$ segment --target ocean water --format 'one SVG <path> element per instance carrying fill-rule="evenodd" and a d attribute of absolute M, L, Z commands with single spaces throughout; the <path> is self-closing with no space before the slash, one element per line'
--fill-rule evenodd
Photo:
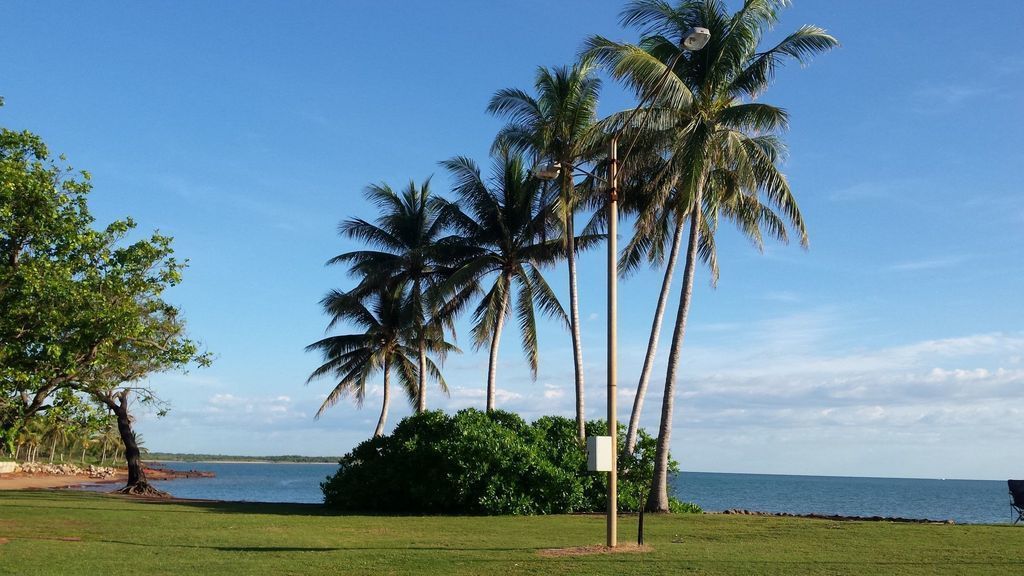
<path fill-rule="evenodd" d="M 167 462 L 159 466 L 179 470 L 198 470 L 214 472 L 214 478 L 193 478 L 153 482 L 154 486 L 177 497 L 238 501 L 309 503 L 323 503 L 323 495 L 318 484 L 337 471 L 338 464 L 272 463 L 223 463 Z"/>
<path fill-rule="evenodd" d="M 698 503 L 706 512 L 737 508 L 758 511 L 871 517 L 875 516 L 939 520 L 953 520 L 958 523 L 1010 523 L 1008 489 L 1005 481 L 879 478 L 708 473 L 685 472 L 672 479 L 676 495 L 683 500 Z"/>
<path fill-rule="evenodd" d="M 1006 481 L 872 478 L 684 472 L 672 479 L 673 489 L 679 498 L 699 504 L 706 512 L 736 508 L 768 512 L 811 513 L 853 516 L 876 516 L 940 520 L 953 520 L 958 523 L 1006 523 L 1010 521 Z M 194 469 L 212 471 L 217 477 L 154 482 L 156 486 L 178 497 L 242 501 L 312 503 L 323 502 L 319 484 L 338 469 L 336 464 L 204 463 L 165 463 L 166 467 L 181 470 Z"/>

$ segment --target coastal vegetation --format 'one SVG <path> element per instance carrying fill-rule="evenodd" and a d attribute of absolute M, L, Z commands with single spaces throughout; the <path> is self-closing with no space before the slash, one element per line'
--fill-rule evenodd
<path fill-rule="evenodd" d="M 28 420 L 11 435 L 13 450 L 9 454 L 16 460 L 34 463 L 57 463 L 72 462 L 105 464 L 117 462 L 123 454 L 123 444 L 114 418 L 72 391 L 65 389 L 56 394 L 52 406 L 41 415 Z M 141 445 L 141 436 L 137 435 L 137 443 Z"/>
<path fill-rule="evenodd" d="M 144 451 L 144 460 L 151 462 L 211 462 L 268 463 L 337 463 L 341 457 L 335 456 L 313 456 L 291 455 L 265 456 L 243 456 L 233 455 L 155 452 Z"/>
<path fill-rule="evenodd" d="M 486 111 L 506 121 L 492 142 L 494 175 L 486 181 L 474 161 L 461 156 L 441 163 L 453 176 L 455 201 L 431 193 L 428 181 L 398 194 L 385 184 L 368 186 L 366 196 L 379 211 L 373 224 L 359 217 L 342 221 L 341 235 L 364 242 L 367 248 L 342 254 L 329 262 L 348 265 L 357 286 L 347 291 L 332 291 L 322 301 L 332 330 L 348 321 L 367 332 L 325 337 L 308 347 L 323 354 L 324 362 L 309 379 L 332 378 L 335 383 L 320 412 L 348 393 L 361 406 L 370 374 L 383 374 L 383 405 L 374 436 L 382 437 L 390 398 L 390 374 L 394 370 L 419 414 L 424 413 L 427 374 L 446 387 L 430 355 L 440 360 L 455 350 L 454 324 L 473 303 L 473 346 L 489 345 L 485 411 L 496 411 L 497 355 L 506 319 L 515 314 L 531 374 L 536 376 L 539 359 L 535 307 L 568 326 L 573 353 L 577 444 L 565 447 L 580 454 L 586 430 L 582 344 L 580 334 L 576 255 L 598 243 L 608 223 L 604 208 L 618 191 L 602 174 L 614 169 L 623 185 L 623 212 L 632 216 L 634 226 L 617 274 L 628 275 L 644 262 L 666 268 L 620 460 L 626 462 L 640 439 L 639 423 L 677 262 L 683 256 L 682 282 L 667 363 L 647 511 L 669 512 L 670 445 L 683 345 L 699 260 L 708 266 L 713 284 L 719 272 L 715 235 L 722 219 L 733 224 L 760 250 L 766 237 L 787 242 L 792 234 L 806 248 L 809 232 L 781 165 L 788 153 L 781 135 L 789 125 L 785 109 L 760 101 L 780 66 L 791 60 L 805 66 L 813 56 L 832 50 L 839 42 L 822 28 L 804 25 L 773 46 L 762 46 L 763 35 L 775 25 L 788 0 L 746 0 L 734 14 L 719 0 L 634 0 L 623 9 L 620 23 L 640 33 L 636 45 L 595 36 L 587 39 L 576 63 L 537 69 L 532 93 L 518 88 L 501 88 L 492 96 Z M 598 119 L 602 69 L 636 95 L 636 106 Z M 568 272 L 568 316 L 541 271 L 563 262 Z M 698 28 L 711 36 L 704 47 L 690 51 L 686 40 Z M 620 136 L 627 145 L 622 159 L 608 153 Z M 415 366 L 402 350 L 415 350 L 419 362 Z M 513 286 L 519 295 L 512 306 Z"/>
<path fill-rule="evenodd" d="M 0 573 L 65 576 L 126 573 L 169 574 L 176 573 L 318 575 L 443 574 L 447 575 L 524 574 L 646 575 L 651 574 L 758 575 L 847 575 L 884 574 L 898 576 L 1015 574 L 1024 570 L 1024 552 L 1019 545 L 1019 530 L 1009 526 L 944 525 L 820 520 L 732 515 L 653 515 L 645 518 L 647 551 L 588 555 L 563 549 L 558 555 L 547 550 L 598 543 L 605 519 L 598 515 L 507 516 L 492 517 L 335 515 L 316 505 L 126 500 L 122 497 L 88 493 L 0 492 Z M 636 516 L 622 516 L 619 542 L 630 542 L 635 536 Z"/>
<path fill-rule="evenodd" d="M 630 499 L 647 493 L 646 510 L 669 512 L 668 476 L 673 467 L 669 451 L 684 337 L 700 260 L 718 277 L 715 237 L 721 219 L 734 224 L 760 249 L 766 236 L 785 242 L 792 234 L 806 247 L 809 234 L 784 173 L 786 110 L 760 101 L 780 65 L 790 60 L 803 64 L 838 44 L 824 29 L 805 25 L 770 48 L 760 44 L 789 1 L 746 0 L 734 14 L 719 0 L 637 0 L 626 5 L 620 22 L 640 34 L 636 45 L 591 36 L 574 63 L 537 69 L 532 90 L 505 87 L 494 92 L 485 111 L 506 122 L 491 143 L 492 174 L 485 178 L 474 159 L 459 156 L 440 162 L 452 179 L 451 199 L 433 190 L 430 177 L 397 189 L 381 180 L 363 191 L 375 215 L 343 217 L 338 233 L 363 245 L 328 260 L 347 269 L 353 286 L 332 290 L 320 301 L 331 333 L 306 347 L 322 356 L 306 383 L 327 379 L 333 382 L 316 416 L 350 395 L 360 407 L 379 376 L 383 393 L 374 438 L 348 455 L 338 483 L 353 477 L 395 439 L 385 436 L 393 379 L 420 416 L 398 426 L 395 435 L 424 425 L 440 438 L 451 427 L 468 426 L 489 443 L 505 438 L 546 477 L 488 477 L 497 484 L 466 487 L 459 505 L 413 504 L 414 509 L 484 513 L 594 510 L 599 481 L 582 474 L 584 436 L 601 432 L 599 423 L 587 424 L 576 255 L 601 243 L 608 223 L 604 210 L 616 187 L 600 174 L 618 169 L 623 185 L 623 209 L 634 225 L 618 273 L 626 275 L 644 262 L 666 268 L 630 422 L 620 447 L 625 510 L 638 507 Z M 81 449 L 80 459 L 97 450 L 104 462 L 115 430 L 128 468 L 128 494 L 157 494 L 146 480 L 132 409 L 141 402 L 160 415 L 168 408 L 146 378 L 152 374 L 207 365 L 212 358 L 187 333 L 182 311 L 165 299 L 165 291 L 179 283 L 187 262 L 175 258 L 171 238 L 156 232 L 140 238 L 130 217 L 98 228 L 88 208 L 90 173 L 71 169 L 33 133 L 0 130 L 0 447 L 12 457 L 63 457 L 72 445 Z M 567 327 L 574 358 L 575 442 L 557 437 L 558 457 L 536 427 L 563 421 L 550 417 L 529 425 L 497 408 L 498 356 L 507 321 L 514 318 L 530 374 L 536 378 L 541 359 L 537 312 Z M 442 361 L 458 351 L 455 325 L 471 309 L 473 348 L 488 347 L 484 410 L 450 417 L 428 412 L 428 383 L 447 394 Z M 657 436 L 651 440 L 638 427 L 677 261 L 683 259 L 682 284 L 669 353 Z M 602 70 L 636 96 L 634 107 L 599 118 Z M 560 500 L 526 501 L 523 493 L 556 480 L 569 483 Z M 544 272 L 566 265 L 568 310 L 564 309 Z M 507 462 L 466 461 L 460 473 L 503 469 Z M 707 45 L 690 52 L 684 39 L 698 28 L 711 35 Z M 405 443 L 408 459 L 438 447 Z M 627 145 L 622 159 L 611 157 L 609 148 L 620 136 Z M 380 482 L 381 472 L 362 476 L 362 483 Z M 395 470 L 414 466 L 388 461 L 379 465 Z M 501 502 L 485 505 L 478 488 Z M 463 450 L 489 456 L 479 446 L 460 445 Z M 440 466 L 442 460 L 423 459 L 423 466 Z M 444 477 L 457 484 L 459 475 L 449 470 Z M 357 510 L 365 500 L 343 505 Z"/>
<path fill-rule="evenodd" d="M 601 511 L 606 508 L 607 476 L 588 472 L 586 455 L 579 449 L 574 421 L 561 417 L 543 417 L 530 424 L 514 413 L 497 410 L 485 412 L 468 408 L 452 416 L 436 410 L 403 419 L 389 436 L 377 436 L 362 443 L 341 459 L 338 472 L 322 484 L 326 507 L 349 512 L 416 514 L 552 514 Z M 620 463 L 619 504 L 622 511 L 637 511 L 643 506 L 654 466 L 655 440 L 641 431 L 636 450 Z M 588 421 L 586 431 L 595 435 L 608 427 L 605 421 Z M 699 506 L 673 501 L 673 511 L 700 512 Z"/>
<path fill-rule="evenodd" d="M 761 37 L 777 22 L 779 10 L 787 3 L 769 0 L 745 2 L 740 10 L 731 16 L 722 2 L 681 2 L 675 8 L 660 1 L 643 0 L 631 3 L 622 14 L 622 23 L 641 29 L 641 40 L 636 46 L 595 37 L 587 41 L 587 53 L 605 64 L 615 78 L 625 80 L 638 94 L 652 100 L 649 113 L 656 118 L 657 134 L 652 138 L 665 161 L 652 176 L 653 182 L 673 182 L 672 186 L 654 187 L 665 196 L 659 209 L 672 212 L 677 222 L 690 219 L 682 282 L 664 386 L 654 478 L 648 510 L 668 511 L 668 454 L 671 438 L 676 384 L 702 233 L 712 237 L 720 217 L 734 222 L 760 248 L 763 233 L 787 241 L 787 224 L 796 231 L 803 246 L 809 242 L 804 221 L 780 165 L 786 149 L 778 134 L 787 127 L 788 116 L 784 109 L 757 100 L 772 83 L 775 69 L 789 58 L 805 65 L 812 56 L 832 49 L 838 42 L 822 28 L 805 25 L 768 50 L 761 50 Z M 712 39 L 699 53 L 684 50 L 682 41 L 694 26 L 708 28 Z M 713 242 L 705 243 L 706 260 L 713 252 Z M 638 388 L 636 403 L 643 402 L 643 390 Z"/>
<path fill-rule="evenodd" d="M 101 462 L 110 446 L 108 435 L 115 426 L 130 473 L 126 493 L 157 493 L 147 482 L 141 463 L 139 442 L 132 423 L 131 406 L 139 402 L 152 405 L 160 413 L 166 408 L 145 378 L 149 374 L 209 363 L 211 357 L 187 336 L 180 311 L 162 298 L 166 289 L 179 283 L 186 264 L 173 256 L 172 239 L 157 232 L 129 243 L 135 224 L 129 217 L 97 229 L 87 203 L 92 181 L 87 171 L 74 171 L 62 157 L 53 158 L 41 137 L 0 127 L 0 449 L 15 458 L 28 448 L 30 461 L 38 458 L 40 449 L 48 445 L 50 459 L 55 458 L 58 446 L 81 445 L 83 462 L 90 447 L 102 446 Z"/>

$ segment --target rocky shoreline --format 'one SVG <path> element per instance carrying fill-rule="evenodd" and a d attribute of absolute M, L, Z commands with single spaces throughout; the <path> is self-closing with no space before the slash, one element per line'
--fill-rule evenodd
<path fill-rule="evenodd" d="M 155 464 L 149 464 L 144 467 L 145 473 L 150 479 L 161 480 L 183 479 L 194 478 L 214 478 L 216 473 L 209 471 L 194 470 L 194 469 L 182 471 L 168 468 Z"/>
<path fill-rule="evenodd" d="M 123 467 L 109 467 L 92 465 L 84 466 L 67 463 L 58 464 L 38 463 L 18 463 L 7 461 L 0 471 L 0 490 L 41 489 L 75 489 L 91 486 L 122 483 L 126 482 L 128 476 L 127 469 Z M 150 481 L 204 478 L 211 478 L 215 476 L 213 472 L 198 470 L 176 470 L 155 464 L 144 463 L 144 471 Z"/>
<path fill-rule="evenodd" d="M 12 473 L 19 473 L 28 475 L 63 476 L 85 476 L 91 479 L 102 480 L 115 477 L 119 471 L 115 468 L 91 465 L 83 467 L 73 464 L 64 463 L 60 464 L 48 464 L 27 462 L 14 465 Z"/>
<path fill-rule="evenodd" d="M 744 509 L 729 509 L 721 512 L 720 514 L 727 515 L 736 515 L 803 518 L 828 520 L 837 521 L 860 521 L 883 522 L 929 524 L 946 524 L 951 525 L 956 523 L 952 520 L 912 519 L 908 518 L 873 516 L 868 517 L 856 516 L 830 515 L 818 514 L 805 514 L 783 513 L 752 511 Z"/>

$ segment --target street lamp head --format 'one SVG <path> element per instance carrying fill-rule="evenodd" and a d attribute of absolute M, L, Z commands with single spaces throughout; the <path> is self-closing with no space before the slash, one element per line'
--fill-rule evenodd
<path fill-rule="evenodd" d="M 706 46 L 711 37 L 711 33 L 707 28 L 699 27 L 695 27 L 690 29 L 684 37 L 682 43 L 683 48 L 689 51 L 696 51 L 700 50 Z"/>
<path fill-rule="evenodd" d="M 556 162 L 551 162 L 549 163 L 539 165 L 533 168 L 532 172 L 535 177 L 541 180 L 554 180 L 559 176 L 561 169 L 560 163 Z"/>

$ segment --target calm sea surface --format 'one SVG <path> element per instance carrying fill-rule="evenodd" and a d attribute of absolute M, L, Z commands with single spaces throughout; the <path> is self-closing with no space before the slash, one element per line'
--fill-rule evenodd
<path fill-rule="evenodd" d="M 1006 483 L 997 481 L 830 477 L 684 472 L 672 480 L 676 494 L 683 500 L 695 502 L 707 511 L 718 511 L 734 508 L 771 512 L 812 513 L 858 516 L 880 516 L 942 520 L 951 519 L 959 523 L 1008 523 L 1010 518 Z M 154 483 L 176 497 L 247 501 L 317 503 L 323 501 L 319 483 L 337 470 L 337 464 L 167 463 L 167 467 L 182 470 L 196 469 L 215 472 L 216 478 L 186 479 Z"/>

